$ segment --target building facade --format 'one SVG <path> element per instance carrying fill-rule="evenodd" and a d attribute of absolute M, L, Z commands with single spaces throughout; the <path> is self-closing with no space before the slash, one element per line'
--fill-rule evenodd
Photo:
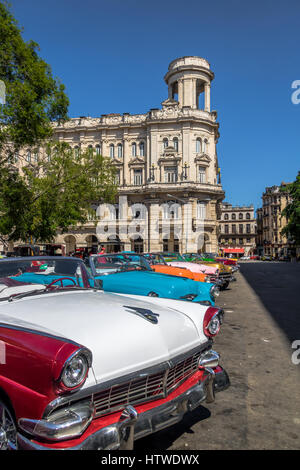
<path fill-rule="evenodd" d="M 54 244 L 67 254 L 79 248 L 93 248 L 105 242 L 108 251 L 129 250 L 142 251 L 171 250 L 183 252 L 200 250 L 216 252 L 218 241 L 217 228 L 221 202 L 225 196 L 220 181 L 220 173 L 216 147 L 219 137 L 219 128 L 216 111 L 211 110 L 211 83 L 214 77 L 208 62 L 202 58 L 193 56 L 180 58 L 171 62 L 164 78 L 168 91 L 168 97 L 159 108 L 150 109 L 148 113 L 133 115 L 127 113 L 102 115 L 98 118 L 84 117 L 73 118 L 63 124 L 54 125 L 55 139 L 69 143 L 77 154 L 89 148 L 102 155 L 109 157 L 116 168 L 119 200 L 107 213 L 99 207 L 96 218 L 83 226 L 70 227 L 69 233 L 58 234 Z M 43 149 L 37 149 L 33 158 L 43 158 Z"/>
<path fill-rule="evenodd" d="M 247 256 L 255 253 L 256 246 L 256 240 L 257 226 L 254 211 L 254 205 L 246 206 L 233 206 L 225 201 L 221 207 L 221 216 L 219 234 L 219 248 L 224 254 L 231 253 L 241 256 L 243 255 Z"/>
<path fill-rule="evenodd" d="M 281 214 L 283 210 L 289 202 L 289 197 L 287 193 L 281 192 L 281 189 L 289 183 L 282 182 L 280 186 L 265 187 L 266 188 L 262 196 L 262 208 L 257 211 L 257 216 L 259 219 L 259 225 L 262 232 L 258 242 L 261 255 L 268 255 L 277 258 L 290 256 L 293 247 L 292 241 L 287 239 L 287 237 L 281 234 L 281 231 L 287 222 L 285 217 Z"/>

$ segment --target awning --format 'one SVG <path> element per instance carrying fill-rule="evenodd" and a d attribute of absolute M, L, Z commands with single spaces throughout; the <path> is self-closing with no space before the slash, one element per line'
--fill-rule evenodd
<path fill-rule="evenodd" d="M 226 253 L 244 253 L 244 249 L 242 248 L 230 248 L 226 249 L 227 248 L 223 249 L 223 252 Z"/>

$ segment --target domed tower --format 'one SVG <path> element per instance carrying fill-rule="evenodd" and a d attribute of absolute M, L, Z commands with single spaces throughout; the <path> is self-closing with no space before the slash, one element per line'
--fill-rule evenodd
<path fill-rule="evenodd" d="M 195 56 L 186 56 L 174 60 L 170 63 L 167 74 L 165 75 L 164 79 L 168 86 L 168 96 L 169 100 L 174 100 L 178 101 L 179 107 L 189 106 L 193 109 L 203 109 L 206 111 L 210 112 L 210 84 L 214 77 L 213 73 L 210 69 L 210 65 L 205 59 Z M 204 94 L 203 107 L 201 104 L 201 95 Z"/>

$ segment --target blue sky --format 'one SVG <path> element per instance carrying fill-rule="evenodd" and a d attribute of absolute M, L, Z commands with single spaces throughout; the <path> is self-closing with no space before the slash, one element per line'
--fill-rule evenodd
<path fill-rule="evenodd" d="M 265 187 L 294 180 L 300 167 L 300 149 L 299 140 L 300 106 L 292 103 L 292 82 L 300 79 L 299 45 L 300 41 L 300 0 L 254 0 L 250 2 L 234 0 L 217 0 L 210 2 L 203 0 L 138 0 L 10 0 L 12 12 L 24 30 L 23 37 L 39 42 L 41 56 L 51 65 L 53 73 L 65 84 L 70 101 L 69 115 L 73 117 L 81 115 L 97 116 L 113 112 L 143 113 L 154 107 L 160 107 L 162 101 L 167 98 L 167 87 L 162 79 L 171 60 L 181 56 L 195 55 L 207 58 L 215 75 L 211 90 L 212 108 L 217 110 L 220 127 L 220 138 L 217 148 L 226 200 L 234 204 L 254 204 L 257 209 L 261 204 L 261 195 Z"/>

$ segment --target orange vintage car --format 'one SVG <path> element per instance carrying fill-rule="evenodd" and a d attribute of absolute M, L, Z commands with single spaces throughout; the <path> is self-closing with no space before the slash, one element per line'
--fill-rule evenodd
<path fill-rule="evenodd" d="M 178 267 L 171 266 L 166 263 L 164 259 L 160 254 L 154 253 L 144 253 L 143 255 L 151 266 L 152 270 L 156 272 L 177 276 L 185 277 L 196 281 L 203 282 L 211 282 L 209 277 L 204 273 L 197 273 L 193 272 L 186 268 Z"/>

